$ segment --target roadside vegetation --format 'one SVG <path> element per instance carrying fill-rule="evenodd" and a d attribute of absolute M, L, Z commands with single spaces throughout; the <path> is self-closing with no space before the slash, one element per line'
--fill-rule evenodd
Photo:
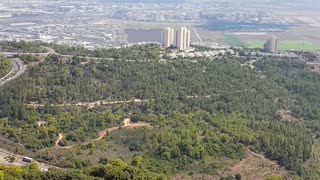
<path fill-rule="evenodd" d="M 5 75 L 9 73 L 11 69 L 11 65 L 10 60 L 4 57 L 0 56 L 0 78 L 4 77 Z"/>

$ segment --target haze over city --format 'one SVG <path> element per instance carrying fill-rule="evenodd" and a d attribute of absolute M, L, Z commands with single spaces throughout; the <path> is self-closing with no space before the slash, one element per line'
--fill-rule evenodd
<path fill-rule="evenodd" d="M 81 46 L 92 49 L 99 48 L 105 48 L 126 46 L 133 43 L 160 43 L 160 30 L 170 26 L 181 26 L 193 27 L 192 43 L 200 43 L 225 45 L 223 36 L 224 32 L 260 32 L 255 35 L 238 35 L 238 38 L 244 42 L 254 40 L 265 40 L 273 34 L 284 40 L 298 40 L 319 45 L 319 37 L 315 36 L 320 27 L 318 12 L 319 7 L 317 2 L 313 1 L 277 1 L 268 0 L 264 1 L 233 1 L 229 0 L 223 1 L 188 1 L 184 0 L 174 1 L 141 0 L 133 1 L 124 0 L 120 1 L 107 1 L 103 0 L 91 1 L 43 1 L 37 0 L 27 1 L 2 1 L 0 5 L 0 25 L 2 30 L 0 36 L 0 40 L 15 40 L 51 42 L 62 44 Z M 305 11 L 309 6 L 315 10 Z M 293 12 L 299 6 L 299 13 Z"/>

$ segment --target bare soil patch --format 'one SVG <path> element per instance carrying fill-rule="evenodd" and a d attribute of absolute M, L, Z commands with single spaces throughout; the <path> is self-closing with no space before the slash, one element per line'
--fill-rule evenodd
<path fill-rule="evenodd" d="M 273 161 L 267 159 L 262 156 L 255 153 L 248 152 L 246 158 L 241 161 L 229 161 L 221 162 L 221 164 L 224 164 L 223 170 L 219 172 L 219 176 L 214 179 L 220 179 L 218 178 L 231 175 L 234 176 L 238 174 L 240 174 L 241 175 L 243 179 L 252 180 L 263 180 L 267 177 L 273 175 L 284 177 L 286 180 L 287 174 L 287 173 L 284 169 L 280 167 Z"/>
<path fill-rule="evenodd" d="M 296 118 L 292 116 L 292 114 L 290 110 L 279 110 L 278 113 L 280 116 L 282 121 L 291 122 L 295 121 L 296 119 Z"/>

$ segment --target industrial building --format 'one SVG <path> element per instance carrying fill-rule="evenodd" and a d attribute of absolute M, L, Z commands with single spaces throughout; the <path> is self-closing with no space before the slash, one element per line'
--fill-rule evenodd
<path fill-rule="evenodd" d="M 189 48 L 190 48 L 191 38 L 191 32 L 185 27 L 175 30 L 172 28 L 169 27 L 162 31 L 162 38 L 161 36 L 162 42 L 162 47 L 166 48 L 173 47 L 174 47 L 180 50 L 185 50 Z"/>

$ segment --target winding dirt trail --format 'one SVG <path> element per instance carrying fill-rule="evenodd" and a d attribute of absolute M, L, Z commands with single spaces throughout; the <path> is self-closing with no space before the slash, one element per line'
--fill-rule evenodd
<path fill-rule="evenodd" d="M 60 107 L 71 106 L 86 107 L 87 109 L 91 109 L 99 106 L 108 105 L 120 104 L 133 103 L 138 103 L 151 102 L 156 100 L 154 99 L 134 99 L 132 100 L 121 100 L 113 101 L 103 100 L 99 100 L 91 102 L 80 102 L 74 103 L 68 102 L 61 104 L 50 104 L 51 107 Z M 196 96 L 198 95 L 190 96 L 186 96 L 187 99 L 200 98 L 207 98 L 219 96 L 224 95 L 234 94 L 238 93 L 245 92 L 255 91 L 255 89 L 247 89 L 243 90 L 238 90 L 225 93 L 221 94 L 217 94 L 204 96 Z M 45 106 L 45 104 L 43 104 L 35 102 L 30 102 L 32 103 L 26 103 L 25 106 L 30 107 L 36 108 Z M 178 98 L 182 98 L 180 97 L 175 97 Z"/>
<path fill-rule="evenodd" d="M 65 146 L 63 147 L 59 145 L 59 143 L 63 138 L 64 137 L 63 134 L 59 133 L 58 138 L 55 143 L 55 147 L 63 148 L 64 149 L 68 149 L 73 147 L 71 146 Z"/>
<path fill-rule="evenodd" d="M 280 165 L 278 163 L 267 158 L 262 154 L 259 154 L 254 152 L 249 149 L 250 148 L 245 147 L 246 150 L 251 154 L 264 160 L 270 162 L 270 164 L 276 165 L 278 168 Z"/>
<path fill-rule="evenodd" d="M 110 133 L 114 131 L 119 129 L 119 127 L 112 127 L 114 128 L 109 128 L 98 133 L 98 138 L 94 139 L 94 141 L 98 141 L 104 138 L 107 134 L 108 133 Z"/>
<path fill-rule="evenodd" d="M 126 129 L 130 129 L 146 127 L 152 127 L 149 123 L 141 122 L 135 123 L 131 123 L 131 119 L 129 118 L 125 118 L 123 121 L 123 126 L 121 126 L 121 128 L 122 128 Z M 98 141 L 104 138 L 107 134 L 117 130 L 120 129 L 120 127 L 115 127 L 111 127 L 113 128 L 108 128 L 98 133 L 98 137 L 95 139 L 82 143 L 81 144 L 81 145 L 85 145 L 90 143 L 93 142 Z M 60 141 L 64 138 L 63 134 L 59 133 L 59 134 L 55 143 L 54 147 L 57 147 L 63 149 L 69 149 L 73 147 L 75 145 L 71 146 L 61 146 L 59 145 Z"/>
<path fill-rule="evenodd" d="M 72 103 L 56 104 L 52 104 L 49 106 L 56 107 L 73 106 L 83 107 L 87 107 L 89 109 L 95 108 L 95 107 L 103 105 L 112 105 L 117 104 L 134 103 L 140 103 L 153 101 L 153 99 L 143 99 L 145 100 L 137 99 L 133 99 L 135 100 L 121 101 L 114 101 L 100 100 L 92 102 L 84 102 Z M 44 107 L 44 104 L 39 104 L 34 102 L 30 102 L 32 103 L 24 104 L 28 107 L 38 108 L 39 107 Z"/>
<path fill-rule="evenodd" d="M 223 177 L 230 175 L 241 174 L 241 175 L 243 179 L 254 180 L 260 180 L 264 179 L 269 176 L 274 175 L 282 177 L 286 177 L 287 171 L 282 167 L 276 164 L 272 161 L 263 157 L 263 155 L 259 154 L 249 151 L 247 151 L 247 155 L 246 158 L 245 158 L 240 161 L 232 161 L 223 163 L 229 168 L 224 169 L 227 171 L 220 172 L 222 178 Z"/>
<path fill-rule="evenodd" d="M 316 139 L 316 136 L 314 136 L 313 139 L 314 139 L 314 143 L 313 143 L 311 151 L 311 155 L 309 159 L 304 163 L 304 167 L 306 168 L 310 167 L 310 163 L 312 163 L 312 161 L 317 162 L 319 162 L 319 157 L 318 153 L 320 152 L 316 151 L 319 149 L 320 145 L 319 146 L 320 140 L 320 139 Z"/>
<path fill-rule="evenodd" d="M 147 123 L 143 122 L 131 123 L 131 119 L 129 118 L 127 118 L 123 120 L 123 124 L 125 124 L 121 127 L 124 128 L 134 128 L 147 127 L 151 127 L 151 125 Z"/>

